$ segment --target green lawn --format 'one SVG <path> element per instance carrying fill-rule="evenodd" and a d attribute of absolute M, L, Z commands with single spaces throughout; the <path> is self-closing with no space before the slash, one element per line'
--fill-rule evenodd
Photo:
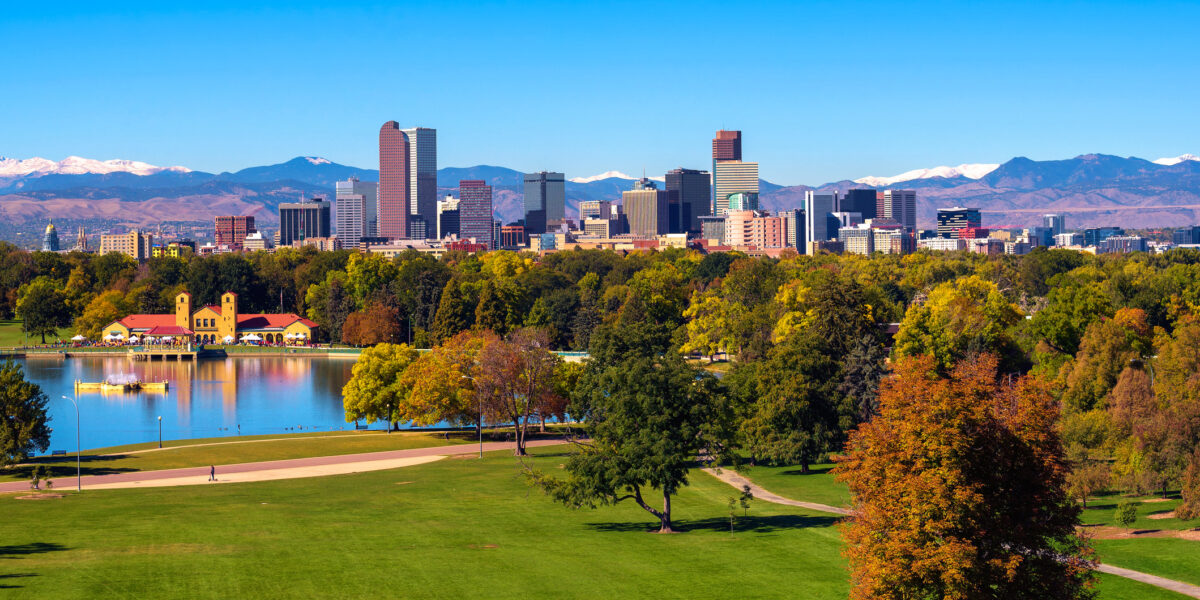
<path fill-rule="evenodd" d="M 1151 515 L 1163 514 L 1174 510 L 1180 502 L 1180 495 L 1176 492 L 1168 495 L 1167 501 L 1162 501 L 1160 496 L 1143 496 L 1128 498 L 1116 493 L 1107 493 L 1090 499 L 1081 519 L 1084 524 L 1118 526 L 1115 519 L 1116 508 L 1121 501 L 1127 499 L 1137 503 L 1136 507 L 1138 517 L 1132 527 L 1136 529 L 1169 529 L 1174 530 L 1200 527 L 1200 521 L 1183 521 L 1174 518 L 1162 519 L 1149 519 Z"/>
<path fill-rule="evenodd" d="M 15 347 L 23 345 L 27 342 L 31 345 L 37 345 L 41 343 L 40 336 L 34 337 L 30 337 L 27 341 L 21 327 L 22 321 L 10 321 L 0 320 L 0 348 Z M 47 344 L 52 343 L 60 339 L 67 340 L 74 335 L 70 328 L 61 328 L 57 337 L 47 336 Z"/>
<path fill-rule="evenodd" d="M 361 453 L 455 444 L 467 444 L 478 441 L 473 432 L 458 432 L 436 433 L 428 432 L 339 431 L 293 434 L 230 437 L 165 441 L 163 450 L 139 453 L 130 452 L 156 448 L 157 442 L 91 450 L 83 454 L 82 471 L 84 475 L 186 467 Z M 42 457 L 31 462 L 37 464 L 49 464 L 54 477 L 75 475 L 75 455 L 52 457 Z M 0 481 L 28 479 L 28 467 L 19 467 L 6 471 L 0 471 Z"/>
<path fill-rule="evenodd" d="M 838 530 L 832 516 L 756 501 L 730 536 L 726 501 L 736 491 L 706 474 L 693 471 L 692 482 L 674 501 L 677 535 L 654 535 L 650 516 L 633 505 L 569 511 L 526 486 L 514 458 L 498 451 L 484 459 L 449 459 L 405 469 L 308 479 L 194 487 L 68 492 L 65 498 L 35 501 L 0 495 L 0 585 L 13 598 L 280 598 L 471 598 L 845 598 L 848 586 Z M 1100 578 L 1102 599 L 1174 599 L 1180 597 L 1118 577 Z M 558 449 L 535 449 L 532 463 L 552 471 L 564 460 Z"/>
<path fill-rule="evenodd" d="M 765 489 L 785 497 L 797 500 L 813 502 L 835 506 L 850 506 L 850 494 L 846 486 L 836 481 L 831 471 L 833 464 L 819 464 L 810 466 L 810 474 L 803 474 L 799 466 L 787 466 L 783 467 L 761 466 L 745 467 L 743 474 Z"/>
<path fill-rule="evenodd" d="M 1146 538 L 1144 539 L 1094 540 L 1093 543 L 1104 562 L 1117 566 L 1145 572 L 1190 583 L 1200 586 L 1200 541 L 1188 540 L 1176 538 Z"/>

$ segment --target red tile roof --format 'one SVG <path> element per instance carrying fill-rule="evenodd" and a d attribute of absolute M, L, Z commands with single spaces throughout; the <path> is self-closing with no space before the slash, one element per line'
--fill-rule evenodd
<path fill-rule="evenodd" d="M 167 326 L 160 325 L 146 332 L 145 335 L 150 336 L 181 336 L 195 334 L 191 330 L 173 325 Z"/>
<path fill-rule="evenodd" d="M 317 323 L 292 313 L 285 314 L 239 314 L 237 327 L 238 331 L 245 330 L 268 329 L 282 329 L 298 321 L 310 328 L 317 328 Z"/>
<path fill-rule="evenodd" d="M 116 321 L 131 330 L 151 329 L 155 327 L 164 326 L 175 326 L 175 316 L 172 314 L 133 314 L 125 317 Z"/>
<path fill-rule="evenodd" d="M 221 314 L 221 307 L 217 305 L 207 305 L 200 308 L 195 312 L 205 309 L 209 309 L 213 311 L 219 315 Z"/>

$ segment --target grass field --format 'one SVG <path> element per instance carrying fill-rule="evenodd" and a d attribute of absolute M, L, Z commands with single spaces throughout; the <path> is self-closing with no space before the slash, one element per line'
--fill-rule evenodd
<path fill-rule="evenodd" d="M 82 455 L 82 474 L 92 475 L 145 470 L 179 468 L 223 464 L 362 453 L 455 444 L 469 444 L 478 440 L 471 432 L 434 433 L 430 432 L 337 431 L 278 435 L 247 436 L 165 441 L 163 450 L 156 450 L 157 443 L 140 444 L 91 450 Z M 29 463 L 49 465 L 54 477 L 74 476 L 76 467 L 74 454 L 52 458 L 42 457 Z M 7 471 L 0 470 L 0 481 L 28 479 L 29 467 L 18 467 Z"/>
<path fill-rule="evenodd" d="M 684 533 L 655 536 L 650 516 L 632 505 L 572 511 L 555 504 L 525 485 L 516 461 L 505 453 L 490 453 L 486 459 L 451 459 L 403 469 L 330 477 L 208 487 L 97 491 L 36 502 L 0 495 L 0 582 L 6 597 L 69 598 L 277 598 L 472 598 L 845 598 L 849 586 L 833 517 L 756 501 L 731 536 L 726 502 L 735 490 L 698 471 L 674 504 L 676 524 Z M 1100 588 L 1104 599 L 1163 599 L 1180 597 L 1119 578 L 1103 577 Z M 563 460 L 553 448 L 535 449 L 534 464 L 552 470 Z"/>
<path fill-rule="evenodd" d="M 767 466 L 756 466 L 745 468 L 743 474 L 764 488 L 787 498 L 842 507 L 850 505 L 850 494 L 846 486 L 837 482 L 831 472 L 833 464 L 818 464 L 810 466 L 810 474 L 803 474 L 798 466 L 775 467 Z"/>
<path fill-rule="evenodd" d="M 28 343 L 31 345 L 36 345 L 41 343 L 41 336 L 31 337 L 27 341 L 25 335 L 21 328 L 22 321 L 8 321 L 0 320 L 0 348 L 15 347 Z M 47 343 L 51 343 L 61 339 L 66 340 L 70 338 L 73 334 L 70 328 L 61 328 L 57 337 L 47 336 Z"/>

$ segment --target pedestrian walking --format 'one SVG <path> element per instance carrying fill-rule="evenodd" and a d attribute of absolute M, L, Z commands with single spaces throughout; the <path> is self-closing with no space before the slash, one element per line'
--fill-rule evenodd
<path fill-rule="evenodd" d="M 209 481 L 216 481 L 215 472 L 215 465 L 211 465 L 210 468 L 210 477 Z"/>

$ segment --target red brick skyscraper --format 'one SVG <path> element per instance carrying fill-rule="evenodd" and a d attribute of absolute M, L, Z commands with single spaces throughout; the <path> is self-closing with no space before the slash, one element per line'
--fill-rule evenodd
<path fill-rule="evenodd" d="M 716 137 L 712 140 L 713 158 L 714 161 L 738 161 L 742 160 L 742 156 L 741 131 L 720 130 L 716 132 Z"/>
<path fill-rule="evenodd" d="M 256 232 L 254 216 L 217 216 L 215 220 L 215 242 L 217 246 L 225 245 L 236 251 L 242 250 L 244 241 L 248 234 Z"/>
<path fill-rule="evenodd" d="M 387 238 L 408 238 L 410 206 L 409 199 L 409 148 L 407 136 L 399 127 L 398 122 L 390 120 L 381 127 L 379 139 L 379 212 L 378 219 L 380 236 Z"/>

